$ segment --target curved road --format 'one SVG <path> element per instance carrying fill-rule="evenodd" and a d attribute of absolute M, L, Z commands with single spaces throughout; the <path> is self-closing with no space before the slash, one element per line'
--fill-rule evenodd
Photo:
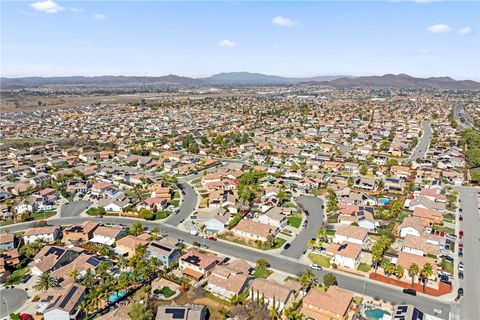
<path fill-rule="evenodd" d="M 417 144 L 410 157 L 410 161 L 414 161 L 418 159 L 424 158 L 425 155 L 430 144 L 433 134 L 431 126 L 429 121 L 425 121 L 422 123 L 422 127 L 423 133 Z"/>
<path fill-rule="evenodd" d="M 0 318 L 6 317 L 11 313 L 15 311 L 23 305 L 28 298 L 27 294 L 24 290 L 16 288 L 11 289 L 0 289 Z"/>
<path fill-rule="evenodd" d="M 323 209 L 322 211 L 323 202 L 320 198 L 312 196 L 301 196 L 296 199 L 296 203 L 302 204 L 309 213 L 310 214 L 306 218 L 308 222 L 306 229 L 302 230 L 292 242 L 290 248 L 289 248 L 281 253 L 282 255 L 293 258 L 300 258 L 303 254 L 307 248 L 307 244 L 309 239 L 316 237 L 316 233 L 323 225 Z"/>
<path fill-rule="evenodd" d="M 167 219 L 166 223 L 175 226 L 179 225 L 183 221 L 193 212 L 196 207 L 197 201 L 197 194 L 192 186 L 186 182 L 179 181 L 177 185 L 182 193 L 182 201 L 181 206 L 177 214 L 172 214 L 170 218 Z"/>
<path fill-rule="evenodd" d="M 346 275 L 333 270 L 321 271 L 314 270 L 314 273 L 321 279 L 323 275 L 330 272 L 336 275 L 339 286 L 347 290 L 379 298 L 396 304 L 407 303 L 413 304 L 428 313 L 433 314 L 433 308 L 442 309 L 441 317 L 447 320 L 451 305 L 420 293 L 415 297 L 402 294 L 401 289 L 396 287 L 375 282 L 370 281 L 362 277 Z M 298 276 L 302 274 L 308 266 L 301 262 L 296 258 L 287 257 L 279 254 L 274 255 L 261 251 L 223 241 L 215 241 L 205 240 L 210 250 L 226 255 L 241 258 L 254 263 L 259 258 L 267 259 L 273 268 L 286 273 L 293 274 Z M 106 223 L 112 223 L 130 225 L 139 220 L 131 218 L 117 217 L 91 218 L 73 217 L 71 218 L 54 219 L 48 220 L 49 224 L 56 225 L 79 224 L 87 220 L 93 220 Z M 191 244 L 199 239 L 197 236 L 193 236 L 186 232 L 177 229 L 176 227 L 151 221 L 142 221 L 143 225 L 148 228 L 161 227 L 162 231 L 167 233 L 171 237 L 179 239 Z M 20 231 L 35 225 L 35 222 L 27 222 L 19 224 L 11 225 L 5 227 L 1 227 L 0 231 L 7 229 L 13 232 Z"/>

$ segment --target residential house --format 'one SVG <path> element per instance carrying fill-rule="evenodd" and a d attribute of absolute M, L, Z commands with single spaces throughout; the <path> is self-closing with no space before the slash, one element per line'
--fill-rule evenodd
<path fill-rule="evenodd" d="M 410 235 L 418 237 L 422 234 L 425 228 L 421 218 L 417 217 L 405 217 L 400 226 L 400 237 L 404 238 L 408 235 Z"/>
<path fill-rule="evenodd" d="M 126 231 L 124 229 L 120 228 L 103 226 L 99 226 L 94 230 L 93 237 L 90 241 L 96 243 L 108 245 L 110 246 L 113 245 L 116 240 L 126 235 Z"/>
<path fill-rule="evenodd" d="M 439 242 L 430 240 L 428 237 L 407 235 L 405 236 L 401 251 L 421 256 L 431 255 L 440 256 L 440 249 Z"/>
<path fill-rule="evenodd" d="M 204 254 L 194 249 L 190 249 L 187 253 L 180 257 L 179 262 L 179 267 L 183 274 L 194 279 L 194 280 L 198 281 L 203 278 L 208 276 L 212 271 L 215 266 L 222 261 L 218 256 L 211 254 Z"/>
<path fill-rule="evenodd" d="M 45 299 L 50 299 L 49 303 L 43 312 L 43 316 L 44 320 L 66 320 L 81 319 L 81 310 L 79 307 L 80 303 L 85 299 L 86 293 L 86 288 L 81 285 L 76 283 L 72 283 L 67 287 L 63 289 L 58 290 L 55 295 L 47 295 Z"/>
<path fill-rule="evenodd" d="M 248 273 L 239 272 L 231 268 L 227 265 L 220 266 L 216 266 L 208 278 L 208 282 L 206 288 L 211 293 L 224 299 L 228 300 L 235 295 L 239 295 L 247 288 L 247 284 L 249 279 Z"/>
<path fill-rule="evenodd" d="M 59 230 L 57 226 L 44 226 L 46 227 L 42 227 L 30 228 L 25 231 L 22 237 L 23 240 L 25 244 L 33 243 L 34 242 L 38 240 L 40 240 L 48 243 L 51 242 L 55 241 L 58 237 L 59 233 Z"/>
<path fill-rule="evenodd" d="M 422 221 L 424 226 L 431 226 L 435 224 L 443 224 L 443 216 L 442 212 L 436 210 L 420 208 L 416 208 L 413 212 L 412 216 L 420 218 Z"/>
<path fill-rule="evenodd" d="M 160 240 L 152 242 L 148 245 L 147 250 L 148 254 L 152 257 L 156 257 L 168 269 L 172 264 L 177 262 L 182 252 L 177 248 L 177 240 L 169 237 L 167 237 Z"/>
<path fill-rule="evenodd" d="M 243 219 L 231 230 L 234 235 L 250 240 L 258 240 L 264 242 L 268 240 L 268 237 L 275 237 L 279 231 L 278 227 L 273 226 L 249 220 Z"/>
<path fill-rule="evenodd" d="M 53 271 L 68 264 L 74 260 L 81 253 L 76 250 L 70 249 L 64 247 L 54 246 L 44 246 L 35 256 L 33 260 L 35 265 L 30 269 L 34 275 L 40 275 L 45 272 Z"/>
<path fill-rule="evenodd" d="M 207 320 L 208 314 L 208 310 L 206 306 L 200 305 L 187 305 L 183 306 L 175 305 L 162 305 L 158 306 L 155 320 Z"/>
<path fill-rule="evenodd" d="M 63 232 L 63 240 L 72 242 L 73 241 L 82 241 L 86 242 L 93 238 L 93 234 L 96 229 L 99 225 L 99 223 L 94 221 L 86 221 L 79 225 L 74 225 L 65 229 Z"/>
<path fill-rule="evenodd" d="M 305 317 L 318 320 L 346 320 L 353 300 L 353 294 L 336 286 L 330 286 L 326 292 L 324 292 L 316 288 L 312 288 L 303 299 L 301 307 L 301 312 Z"/>
<path fill-rule="evenodd" d="M 362 250 L 362 245 L 355 243 L 345 241 L 340 244 L 334 243 L 327 245 L 326 250 L 326 254 L 332 257 L 335 264 L 345 267 L 353 269 L 357 268 L 360 262 L 360 257 Z"/>
<path fill-rule="evenodd" d="M 288 221 L 286 216 L 280 213 L 276 212 L 276 210 L 271 210 L 274 208 L 272 208 L 265 213 L 260 215 L 257 219 L 257 221 L 263 224 L 269 225 L 282 229 L 287 225 Z"/>
<path fill-rule="evenodd" d="M 284 285 L 272 280 L 257 278 L 252 281 L 250 288 L 251 294 L 254 299 L 263 299 L 268 308 L 273 308 L 273 303 L 275 300 L 275 306 L 277 311 L 280 312 L 293 300 L 295 293 L 293 290 Z"/>
<path fill-rule="evenodd" d="M 134 255 L 137 247 L 140 245 L 145 246 L 147 246 L 149 242 L 144 240 L 140 239 L 137 237 L 130 235 L 124 236 L 126 237 L 121 238 L 116 241 L 116 245 L 114 249 L 115 252 L 120 255 L 126 255 L 130 257 Z"/>
<path fill-rule="evenodd" d="M 2 233 L 4 234 L 0 234 L 0 251 L 6 250 L 10 250 L 15 248 L 15 235 L 12 233 Z"/>
<path fill-rule="evenodd" d="M 368 229 L 351 225 L 347 226 L 341 226 L 337 227 L 333 242 L 340 244 L 345 241 L 358 244 L 363 245 L 368 238 Z"/>

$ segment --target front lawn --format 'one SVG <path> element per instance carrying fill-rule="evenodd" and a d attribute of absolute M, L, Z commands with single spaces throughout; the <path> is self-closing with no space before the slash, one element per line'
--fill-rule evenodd
<path fill-rule="evenodd" d="M 336 230 L 332 229 L 327 229 L 326 232 L 328 236 L 333 236 L 331 237 L 335 236 Z"/>
<path fill-rule="evenodd" d="M 178 207 L 179 205 L 180 200 L 178 199 L 173 199 L 170 204 L 174 206 L 174 207 Z"/>
<path fill-rule="evenodd" d="M 444 259 L 442 259 L 442 263 L 441 264 L 442 270 L 451 274 L 453 274 L 454 268 L 454 264 Z"/>
<path fill-rule="evenodd" d="M 371 266 L 365 263 L 360 263 L 357 269 L 358 270 L 363 272 L 367 272 L 371 270 Z"/>
<path fill-rule="evenodd" d="M 256 278 L 261 278 L 266 279 L 272 272 L 272 271 L 266 268 L 255 267 L 252 275 Z"/>
<path fill-rule="evenodd" d="M 451 233 L 455 234 L 455 230 L 452 228 L 444 226 L 434 225 L 433 228 L 434 231 L 438 231 L 446 233 Z"/>
<path fill-rule="evenodd" d="M 282 247 L 285 243 L 286 241 L 287 240 L 279 237 L 276 237 L 275 240 L 274 244 L 272 248 L 272 249 L 276 249 Z"/>
<path fill-rule="evenodd" d="M 8 285 L 19 285 L 24 275 L 28 273 L 30 271 L 30 267 L 26 266 L 26 267 L 14 271 L 6 281 L 5 284 Z"/>
<path fill-rule="evenodd" d="M 39 211 L 32 214 L 32 219 L 36 220 L 45 219 L 46 219 L 55 215 L 56 213 L 56 211 Z"/>
<path fill-rule="evenodd" d="M 312 262 L 313 263 L 319 265 L 323 267 L 328 268 L 330 267 L 330 260 L 331 258 L 326 256 L 312 253 L 310 253 L 309 255 L 308 253 L 308 257 Z"/>
<path fill-rule="evenodd" d="M 443 219 L 448 222 L 453 223 L 454 223 L 456 218 L 455 215 L 448 213 L 450 214 L 447 214 L 443 215 Z"/>
<path fill-rule="evenodd" d="M 4 226 L 14 224 L 14 220 L 12 219 L 8 220 L 4 220 L 0 222 L 0 226 Z"/>
<path fill-rule="evenodd" d="M 302 217 L 300 216 L 292 216 L 288 217 L 288 225 L 298 229 L 300 226 L 302 221 Z"/>

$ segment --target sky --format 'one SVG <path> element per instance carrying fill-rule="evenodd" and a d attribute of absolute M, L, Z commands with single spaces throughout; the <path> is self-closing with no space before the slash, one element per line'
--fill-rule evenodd
<path fill-rule="evenodd" d="M 197 77 L 208 76 L 220 72 L 245 71 L 286 76 L 345 75 L 374 75 L 406 73 L 417 77 L 450 76 L 456 79 L 480 80 L 480 1 L 463 2 L 426 0 L 410 1 L 338 1 L 282 2 L 224 1 L 205 2 L 123 1 L 86 1 L 82 2 L 53 0 L 25 1 L 1 1 L 1 77 L 95 75 L 113 75 L 158 76 L 170 74 Z"/>

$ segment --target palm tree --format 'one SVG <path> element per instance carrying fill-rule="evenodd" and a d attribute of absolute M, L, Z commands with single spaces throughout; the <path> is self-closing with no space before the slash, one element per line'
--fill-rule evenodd
<path fill-rule="evenodd" d="M 48 272 L 44 272 L 39 278 L 34 286 L 34 288 L 38 290 L 45 291 L 49 289 L 50 288 L 59 286 L 58 285 L 58 280 Z"/>
<path fill-rule="evenodd" d="M 409 275 L 412 279 L 412 284 L 411 282 L 412 288 L 415 280 L 415 277 L 418 275 L 420 270 L 419 269 L 418 265 L 414 263 L 412 263 L 409 268 L 408 271 Z"/>
<path fill-rule="evenodd" d="M 326 228 L 322 227 L 317 231 L 316 236 L 318 238 L 323 242 L 328 242 L 328 237 Z"/>
<path fill-rule="evenodd" d="M 433 268 L 431 264 L 429 263 L 425 263 L 423 267 L 421 272 L 423 279 L 424 277 L 423 291 L 425 291 L 425 289 L 428 279 L 432 276 L 433 272 Z"/>
<path fill-rule="evenodd" d="M 75 282 L 80 273 L 79 272 L 78 270 L 74 269 L 71 272 L 70 270 L 69 276 L 72 281 Z"/>
<path fill-rule="evenodd" d="M 302 285 L 302 286 L 307 288 L 308 289 L 311 287 L 316 277 L 312 270 L 309 268 L 307 268 L 304 273 L 300 276 L 299 281 Z"/>
<path fill-rule="evenodd" d="M 130 234 L 134 236 L 137 236 L 143 233 L 144 229 L 143 225 L 139 222 L 135 222 L 130 228 L 129 233 Z"/>
<path fill-rule="evenodd" d="M 404 268 L 402 266 L 398 265 L 396 266 L 395 267 L 395 275 L 397 279 L 397 283 L 398 283 L 400 279 L 404 276 Z"/>

